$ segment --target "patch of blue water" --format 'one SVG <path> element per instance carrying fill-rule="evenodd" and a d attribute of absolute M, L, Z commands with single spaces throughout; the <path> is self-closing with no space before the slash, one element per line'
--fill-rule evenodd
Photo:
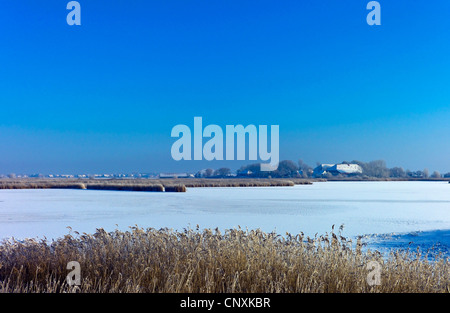
<path fill-rule="evenodd" d="M 387 256 L 391 251 L 402 251 L 419 252 L 422 257 L 426 257 L 430 260 L 434 260 L 436 256 L 439 256 L 450 259 L 450 229 L 446 230 L 418 231 L 413 232 L 403 233 L 380 234 L 365 236 L 363 239 L 367 249 L 376 250 Z"/>

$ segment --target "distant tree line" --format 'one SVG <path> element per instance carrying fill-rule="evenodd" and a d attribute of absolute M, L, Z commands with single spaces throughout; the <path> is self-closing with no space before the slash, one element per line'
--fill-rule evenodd
<path fill-rule="evenodd" d="M 263 178 L 309 178 L 314 177 L 314 168 L 305 163 L 301 159 L 296 163 L 290 160 L 286 160 L 280 161 L 277 170 L 269 172 L 260 170 L 260 162 L 242 166 L 234 173 L 228 168 L 220 168 L 215 170 L 210 168 L 200 171 L 194 177 L 211 178 L 242 177 Z M 352 174 L 352 176 L 374 178 L 420 178 L 424 179 L 431 178 L 450 178 L 450 172 L 442 175 L 437 170 L 430 174 L 428 169 L 412 171 L 408 169 L 405 170 L 401 167 L 387 168 L 385 160 L 376 160 L 368 162 L 355 160 L 351 161 L 344 161 L 340 164 L 358 164 L 361 168 L 363 173 Z M 338 176 L 346 177 L 346 174 L 339 174 Z M 317 162 L 317 167 L 321 164 Z M 323 177 L 330 177 L 330 173 L 329 175 Z"/>
<path fill-rule="evenodd" d="M 228 168 L 220 168 L 216 170 L 210 169 L 212 168 L 205 169 L 196 173 L 194 177 L 203 178 L 214 178 L 235 177 L 239 177 L 274 178 L 282 178 L 303 177 L 301 173 L 303 168 L 307 168 L 304 164 L 302 168 L 299 165 L 290 160 L 285 160 L 280 162 L 277 170 L 269 172 L 260 170 L 260 163 L 256 163 L 243 166 L 234 173 Z"/>
<path fill-rule="evenodd" d="M 335 177 L 346 177 L 346 174 L 339 174 L 335 175 L 328 173 L 317 177 L 313 167 L 300 160 L 296 163 L 290 160 L 286 160 L 280 161 L 277 170 L 269 172 L 260 170 L 260 163 L 255 163 L 243 166 L 234 172 L 229 168 L 224 167 L 217 169 L 208 168 L 197 172 L 194 176 L 198 178 L 217 178 L 240 177 L 263 178 L 303 178 L 322 177 L 326 178 Z M 420 179 L 435 178 L 450 178 L 450 172 L 442 175 L 437 170 L 430 174 L 429 169 L 417 170 L 418 171 L 405 170 L 401 167 L 387 168 L 385 160 L 376 160 L 368 162 L 354 160 L 350 162 L 344 160 L 341 164 L 356 164 L 361 167 L 362 173 L 351 174 L 354 176 L 364 178 L 415 178 Z M 0 175 L 0 178 L 13 178 L 20 177 L 13 173 L 6 175 Z M 321 164 L 318 162 L 316 168 Z M 41 175 L 35 177 L 41 177 Z"/>
<path fill-rule="evenodd" d="M 348 162 L 344 161 L 343 164 L 356 164 L 360 165 L 363 170 L 361 176 L 373 177 L 378 178 L 441 178 L 443 177 L 438 171 L 434 171 L 430 176 L 428 169 L 421 170 L 415 171 L 405 170 L 401 167 L 387 168 L 385 160 L 377 160 L 368 162 L 368 163 L 356 160 L 352 160 L 354 161 Z M 450 177 L 450 173 L 447 173 L 448 177 Z"/>

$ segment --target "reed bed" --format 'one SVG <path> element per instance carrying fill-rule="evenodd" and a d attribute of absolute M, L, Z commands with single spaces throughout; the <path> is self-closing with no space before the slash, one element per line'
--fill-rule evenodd
<path fill-rule="evenodd" d="M 9 179 L 0 180 L 0 189 L 78 189 L 132 191 L 173 192 L 186 192 L 187 188 L 202 187 L 258 187 L 293 186 L 296 184 L 311 184 L 310 180 L 298 179 L 294 180 L 288 179 L 253 179 L 249 178 L 231 179 L 214 179 L 190 178 L 188 179 L 101 179 L 96 180 L 86 179 L 17 179 L 13 180 Z"/>
<path fill-rule="evenodd" d="M 164 190 L 164 186 L 160 184 L 123 184 L 111 183 L 107 184 L 103 183 L 95 183 L 91 184 L 87 184 L 85 189 L 98 190 L 104 190 L 127 191 L 142 191 L 163 192 Z"/>
<path fill-rule="evenodd" d="M 0 292 L 60 293 L 71 292 L 100 293 L 177 293 L 181 292 L 216 293 L 255 293 L 296 293 L 307 292 L 322 293 L 347 292 L 366 293 L 417 292 L 446 293 L 450 292 L 449 260 L 437 257 L 432 263 L 418 253 L 394 252 L 388 257 L 382 257 L 379 252 L 363 251 L 360 241 L 355 244 L 335 232 L 311 239 L 302 234 L 282 236 L 257 230 L 228 229 L 222 233 L 217 229 L 186 229 L 182 231 L 147 229 L 132 226 L 129 231 L 119 231 L 107 232 L 100 228 L 93 234 L 80 234 L 74 232 L 51 242 L 33 239 L 3 241 L 0 245 Z M 81 285 L 70 287 L 66 281 L 67 265 L 71 260 L 79 262 L 81 270 Z M 378 261 L 382 268 L 380 285 L 370 286 L 367 282 L 368 271 L 365 266 L 371 261 Z"/>
<path fill-rule="evenodd" d="M 0 180 L 0 189 L 57 189 L 55 188 L 62 189 L 86 189 L 86 184 L 81 181 L 67 181 L 59 180 L 61 181 L 53 180 L 42 180 L 25 179 L 21 180 Z"/>
<path fill-rule="evenodd" d="M 186 190 L 187 190 L 185 185 L 175 185 L 171 186 L 164 186 L 164 191 L 167 192 L 186 192 Z"/>

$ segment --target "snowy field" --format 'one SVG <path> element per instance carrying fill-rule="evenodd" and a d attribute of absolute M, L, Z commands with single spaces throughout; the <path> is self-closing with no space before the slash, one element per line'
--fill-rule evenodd
<path fill-rule="evenodd" d="M 274 231 L 283 235 L 287 232 L 294 234 L 301 232 L 312 237 L 330 232 L 333 224 L 336 232 L 340 225 L 344 224 L 343 236 L 353 238 L 359 235 L 368 235 L 387 247 L 401 247 L 416 242 L 425 248 L 436 243 L 447 253 L 450 246 L 450 184 L 446 182 L 319 182 L 312 185 L 301 185 L 293 187 L 190 188 L 184 193 L 177 193 L 75 190 L 0 190 L 0 239 L 11 238 L 22 239 L 26 237 L 55 239 L 69 233 L 68 225 L 73 231 L 91 233 L 100 227 L 110 232 L 115 229 L 126 230 L 131 226 L 159 228 L 166 227 L 178 230 L 191 227 L 226 229 L 236 227 L 252 229 L 259 228 L 267 232 Z"/>

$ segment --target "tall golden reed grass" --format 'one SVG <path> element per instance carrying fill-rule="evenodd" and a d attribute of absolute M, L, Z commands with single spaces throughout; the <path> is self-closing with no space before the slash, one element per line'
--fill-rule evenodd
<path fill-rule="evenodd" d="M 0 292 L 46 292 L 55 293 L 68 292 L 107 293 L 125 292 L 132 293 L 177 293 L 181 292 L 216 293 L 229 292 L 250 293 L 294 293 L 307 292 L 330 293 L 339 292 L 350 293 L 395 292 L 450 293 L 450 265 L 448 260 L 440 257 L 430 262 L 417 252 L 395 252 L 384 258 L 379 252 L 362 249 L 360 242 L 353 243 L 335 232 L 311 239 L 302 234 L 282 236 L 257 230 L 228 229 L 222 233 L 217 229 L 186 229 L 182 231 L 147 229 L 133 227 L 128 231 L 107 232 L 100 228 L 93 234 L 80 234 L 73 232 L 55 241 L 28 239 L 23 241 L 7 240 L 0 245 Z M 74 287 L 66 283 L 67 265 L 71 261 L 78 261 L 81 267 L 81 285 Z M 381 285 L 370 286 L 366 280 L 369 272 L 365 266 L 371 261 L 377 261 L 381 266 Z"/>

